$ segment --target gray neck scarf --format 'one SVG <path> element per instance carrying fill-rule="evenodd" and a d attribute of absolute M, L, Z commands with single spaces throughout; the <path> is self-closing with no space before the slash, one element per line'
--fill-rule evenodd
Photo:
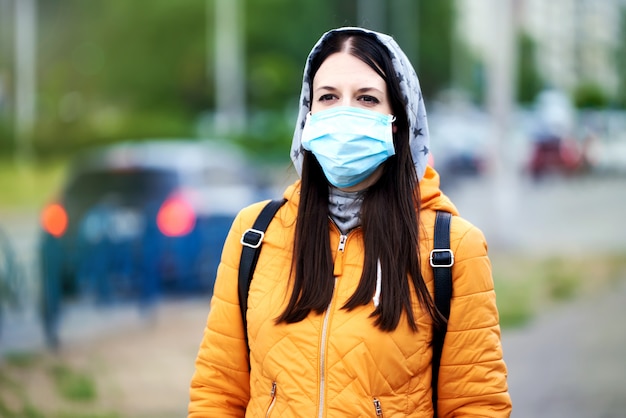
<path fill-rule="evenodd" d="M 361 224 L 360 213 L 364 195 L 364 191 L 352 192 L 342 191 L 333 187 L 329 187 L 329 213 L 331 218 L 339 228 L 342 234 L 346 234 Z"/>

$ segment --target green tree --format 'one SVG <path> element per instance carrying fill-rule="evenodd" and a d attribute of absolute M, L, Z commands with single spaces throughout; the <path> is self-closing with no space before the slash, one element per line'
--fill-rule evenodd
<path fill-rule="evenodd" d="M 246 57 L 249 105 L 254 110 L 281 110 L 290 105 L 296 111 L 294 102 L 299 96 L 305 59 L 314 43 L 322 34 L 333 26 L 332 2 L 327 0 L 313 2 L 305 0 L 251 0 L 246 3 Z"/>
<path fill-rule="evenodd" d="M 419 75 L 423 94 L 427 97 L 433 97 L 440 91 L 450 86 L 451 74 L 451 63 L 454 17 L 454 2 L 450 0 L 441 0 L 437 1 L 418 1 L 418 16 L 417 27 L 419 32 L 418 37 L 418 61 L 415 69 Z"/>
<path fill-rule="evenodd" d="M 215 107 L 212 56 L 212 2 L 205 0 L 173 2 L 169 0 L 152 0 L 148 3 L 124 0 L 40 0 L 38 36 L 38 117 L 34 145 L 39 155 L 65 153 L 84 146 L 133 138 L 172 136 L 193 136 L 199 116 Z M 245 6 L 245 63 L 246 95 L 253 122 L 246 144 L 266 148 L 275 147 L 283 152 L 292 132 L 305 57 L 318 37 L 330 28 L 346 25 L 357 25 L 358 0 L 337 1 L 333 0 L 247 0 L 241 3 Z M 413 56 L 425 94 L 431 96 L 450 83 L 450 58 L 453 0 L 413 3 L 409 0 L 393 0 L 394 7 L 405 6 L 416 16 L 407 16 L 408 28 L 389 25 L 409 57 Z M 4 111 L 0 133 L 12 130 L 10 119 Z M 0 32 L 1 44 L 8 42 L 6 29 Z M 8 65 L 7 80 L 13 80 L 12 67 Z M 390 8 L 391 0 L 384 4 Z"/>
<path fill-rule="evenodd" d="M 618 44 L 616 51 L 616 59 L 617 73 L 619 78 L 618 83 L 618 87 L 615 99 L 617 105 L 622 108 L 626 108 L 626 6 L 622 8 L 620 23 L 620 41 Z"/>
<path fill-rule="evenodd" d="M 518 56 L 517 85 L 517 98 L 520 103 L 525 104 L 531 104 L 542 88 L 544 83 L 537 68 L 536 57 L 536 43 L 528 33 L 521 31 L 517 34 Z"/>
<path fill-rule="evenodd" d="M 598 109 L 607 107 L 609 103 L 609 99 L 606 93 L 598 83 L 589 81 L 579 83 L 574 90 L 573 95 L 574 103 L 577 108 Z"/>
<path fill-rule="evenodd" d="M 191 133 L 191 122 L 200 108 L 209 105 L 204 58 L 205 15 L 203 2 L 171 2 L 167 0 L 153 0 L 148 7 L 144 4 L 119 0 L 85 2 L 77 0 L 47 2 L 41 10 L 39 48 L 40 108 L 38 130 L 38 145 L 42 152 L 59 148 L 61 138 L 71 146 L 113 141 L 124 138 L 158 135 L 187 135 Z"/>

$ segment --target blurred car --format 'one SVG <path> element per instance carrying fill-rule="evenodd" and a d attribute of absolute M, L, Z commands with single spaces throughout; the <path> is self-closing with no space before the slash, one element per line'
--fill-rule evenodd
<path fill-rule="evenodd" d="M 569 96 L 560 90 L 552 89 L 547 89 L 540 92 L 535 99 L 532 112 L 533 116 L 533 131 L 530 136 L 532 140 L 526 169 L 535 180 L 551 174 L 570 175 L 583 171 L 587 165 L 583 147 L 575 140 L 576 112 L 574 106 Z"/>
<path fill-rule="evenodd" d="M 537 140 L 532 145 L 528 163 L 528 171 L 534 179 L 539 179 L 550 174 L 557 174 L 572 175 L 583 171 L 587 168 L 586 159 L 583 150 L 574 139 L 555 137 L 548 137 Z"/>
<path fill-rule="evenodd" d="M 585 139 L 583 143 L 588 157 L 591 170 L 594 174 L 624 176 L 626 173 L 626 111 L 622 110 L 611 110 L 603 109 L 592 111 L 588 110 L 583 113 L 583 130 L 586 134 Z"/>
<path fill-rule="evenodd" d="M 462 111 L 453 111 L 447 108 L 441 109 L 436 108 L 429 116 L 430 143 L 433 159 L 432 163 L 440 175 L 442 189 L 446 190 L 451 187 L 460 179 L 470 177 L 480 177 L 486 172 L 489 163 L 488 146 L 487 142 L 489 137 L 489 121 L 487 115 L 476 109 L 466 109 Z"/>
<path fill-rule="evenodd" d="M 180 295 L 212 292 L 216 271 L 225 237 L 238 210 L 251 203 L 266 197 L 260 175 L 239 150 L 222 143 L 166 140 L 126 143 L 94 149 L 75 157 L 66 180 L 57 198 L 44 207 L 41 216 L 40 256 L 42 273 L 42 311 L 45 331 L 49 344 L 55 345 L 60 310 L 64 301 L 70 299 L 87 299 L 97 303 L 108 303 L 127 300 L 148 304 L 164 295 Z"/>

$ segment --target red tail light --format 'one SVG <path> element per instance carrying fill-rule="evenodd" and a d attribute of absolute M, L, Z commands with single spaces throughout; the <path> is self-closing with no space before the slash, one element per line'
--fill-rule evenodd
<path fill-rule="evenodd" d="M 179 196 L 174 196 L 166 200 L 161 207 L 157 215 L 157 224 L 159 229 L 164 235 L 172 237 L 184 236 L 194 229 L 196 221 L 196 216 L 194 211 L 190 204 L 186 200 Z"/>
<path fill-rule="evenodd" d="M 44 208 L 41 217 L 41 224 L 45 231 L 56 237 L 61 237 L 66 231 L 68 224 L 68 217 L 66 211 L 62 205 L 58 204 L 50 204 Z"/>

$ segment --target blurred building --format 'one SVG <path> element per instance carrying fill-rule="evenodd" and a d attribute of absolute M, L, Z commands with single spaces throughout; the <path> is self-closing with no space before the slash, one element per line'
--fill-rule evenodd
<path fill-rule="evenodd" d="M 626 0 L 510 0 L 514 2 L 516 24 L 535 40 L 537 47 L 537 63 L 543 79 L 553 87 L 569 91 L 581 83 L 590 82 L 602 87 L 608 93 L 615 91 L 618 84 L 619 75 L 615 63 L 615 51 L 621 40 L 620 19 L 626 7 Z M 476 54 L 483 56 L 499 38 L 493 32 L 493 25 L 489 23 L 502 17 L 494 16 L 494 1 L 457 0 L 459 34 Z"/>

